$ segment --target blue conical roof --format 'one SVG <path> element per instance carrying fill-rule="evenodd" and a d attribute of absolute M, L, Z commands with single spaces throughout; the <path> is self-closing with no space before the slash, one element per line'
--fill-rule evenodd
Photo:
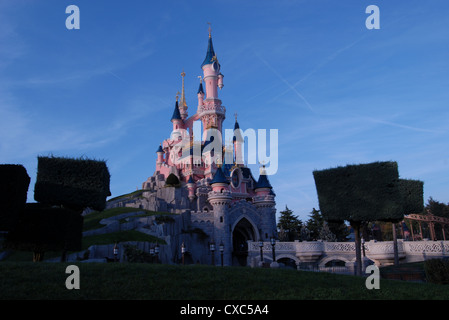
<path fill-rule="evenodd" d="M 182 119 L 180 113 L 178 104 L 178 100 L 177 102 L 176 100 L 175 107 L 171 120 L 171 121 L 176 120 L 180 120 Z"/>
<path fill-rule="evenodd" d="M 209 36 L 207 53 L 205 58 L 201 66 L 202 67 L 205 65 L 210 64 L 214 61 L 213 58 L 215 55 L 215 54 L 214 50 L 211 36 Z"/>
<path fill-rule="evenodd" d="M 229 182 L 226 178 L 221 168 L 222 167 L 218 167 L 216 171 L 210 184 L 220 183 L 224 183 L 229 184 Z"/>
<path fill-rule="evenodd" d="M 267 188 L 272 189 L 272 187 L 268 179 L 266 174 L 260 174 L 258 182 L 256 184 L 255 189 L 263 188 Z"/>
<path fill-rule="evenodd" d="M 160 144 L 159 147 L 156 152 L 158 153 L 159 152 L 164 152 Z"/>
<path fill-rule="evenodd" d="M 236 119 L 234 127 L 234 131 L 233 142 L 237 141 L 241 142 L 245 141 L 244 140 L 241 134 L 241 128 L 240 130 L 239 124 Z"/>
<path fill-rule="evenodd" d="M 199 87 L 197 94 L 198 92 L 198 94 L 203 93 L 204 95 L 204 91 L 203 86 L 201 81 Z"/>
<path fill-rule="evenodd" d="M 192 176 L 191 174 L 187 182 L 188 183 L 195 183 Z"/>

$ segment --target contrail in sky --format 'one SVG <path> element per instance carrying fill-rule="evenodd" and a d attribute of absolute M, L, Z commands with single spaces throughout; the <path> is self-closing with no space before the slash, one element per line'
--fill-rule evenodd
<path fill-rule="evenodd" d="M 314 109 L 301 93 L 293 86 L 281 75 L 265 60 L 255 52 L 254 53 L 270 70 L 280 79 L 290 88 L 288 89 L 294 91 L 299 98 L 305 103 L 309 110 L 313 112 L 314 113 L 316 113 Z"/>

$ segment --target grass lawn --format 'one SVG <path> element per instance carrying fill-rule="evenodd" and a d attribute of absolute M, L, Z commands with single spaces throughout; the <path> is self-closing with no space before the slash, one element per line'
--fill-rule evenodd
<path fill-rule="evenodd" d="M 148 299 L 155 300 L 239 300 L 334 299 L 344 300 L 375 299 L 449 299 L 449 286 L 380 279 L 380 289 L 367 290 L 365 286 L 365 278 L 325 273 L 317 273 L 283 269 L 274 269 L 239 267 L 215 267 L 199 265 L 180 266 L 176 265 L 161 265 L 134 263 L 76 263 L 80 270 L 80 290 L 68 290 L 65 286 L 65 281 L 68 276 L 64 271 L 68 263 L 55 263 L 9 262 L 0 262 L 0 299 L 105 299 L 136 300 Z"/>

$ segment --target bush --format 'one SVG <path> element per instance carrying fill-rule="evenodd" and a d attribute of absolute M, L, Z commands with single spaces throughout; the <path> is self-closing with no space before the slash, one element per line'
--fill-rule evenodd
<path fill-rule="evenodd" d="M 109 187 L 110 179 L 110 175 L 107 167 L 104 161 L 100 161 L 87 159 L 77 159 L 53 157 L 38 157 L 38 169 L 34 194 L 35 200 L 41 203 L 49 205 L 61 205 L 78 210 L 82 210 L 87 207 L 100 211 L 104 210 L 107 196 L 111 195 Z"/>
<path fill-rule="evenodd" d="M 425 262 L 424 267 L 427 281 L 432 283 L 441 284 L 449 284 L 449 261 L 440 259 L 431 259 L 426 261 Z"/>
<path fill-rule="evenodd" d="M 51 207 L 36 203 L 28 203 L 25 208 L 17 226 L 8 233 L 5 244 L 7 248 L 25 251 L 32 251 L 36 254 L 41 255 L 47 251 L 57 251 L 62 250 L 77 251 L 82 249 L 82 235 L 83 217 L 77 212 L 62 208 L 55 207 Z M 39 257 L 38 261 L 43 257 Z"/>
<path fill-rule="evenodd" d="M 128 262 L 142 263 L 146 263 L 153 262 L 154 258 L 151 255 L 151 254 L 139 249 L 135 246 L 127 244 L 125 244 L 124 247 L 124 253 Z"/>
<path fill-rule="evenodd" d="M 27 195 L 30 179 L 25 168 L 21 165 L 12 165 L 4 164 L 0 166 L 0 228 L 1 231 L 8 231 L 12 229 L 18 221 L 20 214 L 23 210 L 27 200 Z"/>
<path fill-rule="evenodd" d="M 167 178 L 165 184 L 167 186 L 176 187 L 180 185 L 180 182 L 178 178 L 175 174 L 171 173 Z"/>
<path fill-rule="evenodd" d="M 352 221 L 398 220 L 403 218 L 403 208 L 400 190 L 398 184 L 399 176 L 397 162 L 375 162 L 367 164 L 352 165 L 313 172 L 317 191 L 320 209 L 325 220 L 330 221 L 341 221 L 345 220 Z"/>

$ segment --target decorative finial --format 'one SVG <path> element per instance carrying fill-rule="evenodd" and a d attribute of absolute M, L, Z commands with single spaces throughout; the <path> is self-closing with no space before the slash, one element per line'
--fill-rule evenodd
<path fill-rule="evenodd" d="M 178 91 L 176 95 L 176 100 L 178 103 L 178 100 L 180 92 Z"/>
<path fill-rule="evenodd" d="M 199 80 L 200 78 L 200 83 L 202 83 L 202 79 L 203 81 L 202 76 L 198 76 Z"/>
<path fill-rule="evenodd" d="M 239 114 L 236 113 L 234 114 L 235 118 L 236 123 L 237 121 L 237 115 Z"/>
<path fill-rule="evenodd" d="M 211 27 L 211 23 L 209 22 L 206 23 L 209 25 L 208 31 L 209 33 L 209 38 L 211 38 L 211 29 L 212 31 Z"/>
<path fill-rule="evenodd" d="M 181 100 L 183 107 L 187 107 L 185 96 L 184 79 L 185 75 L 186 75 L 184 71 L 184 69 L 181 74 L 182 78 L 182 87 Z"/>

